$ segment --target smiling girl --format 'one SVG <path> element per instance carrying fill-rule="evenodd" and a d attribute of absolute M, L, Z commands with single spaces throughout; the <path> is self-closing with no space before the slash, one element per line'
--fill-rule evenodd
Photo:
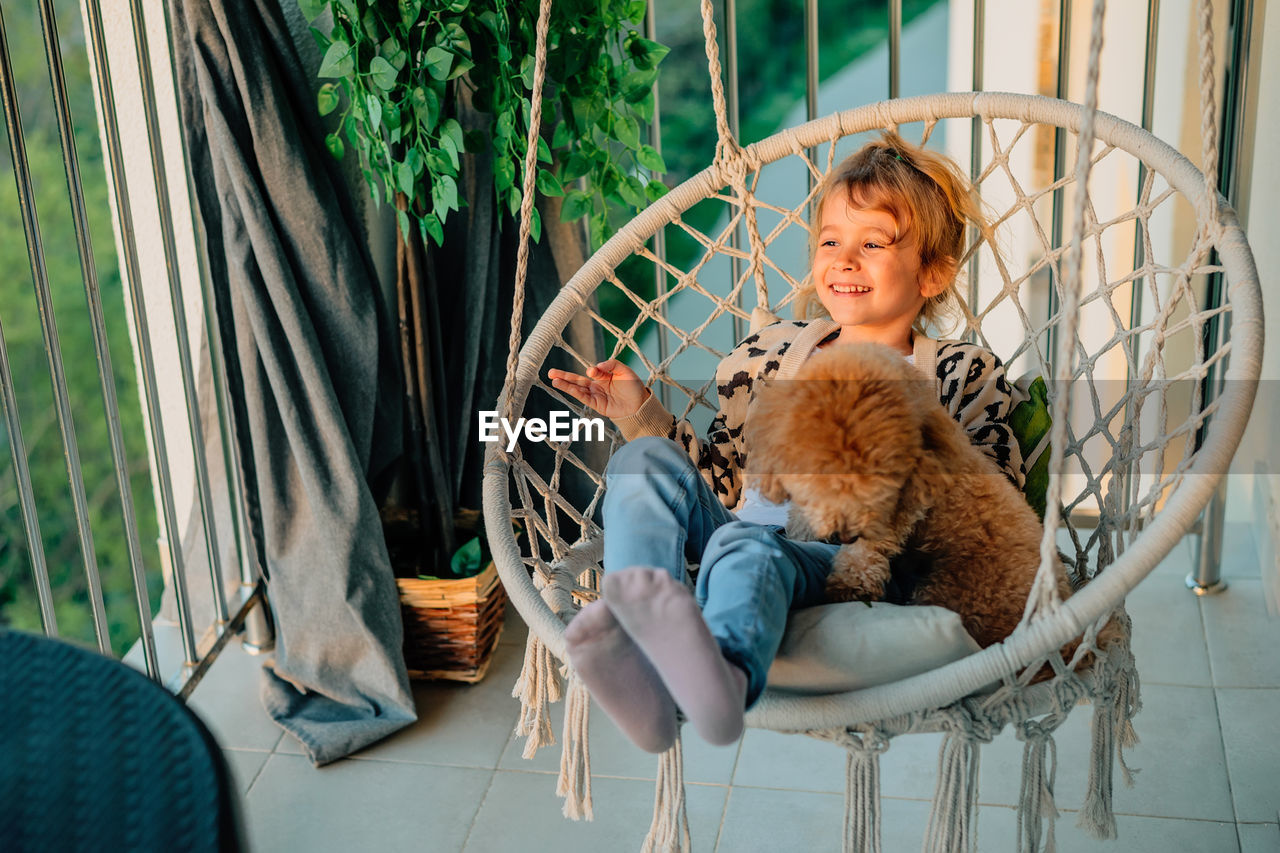
<path fill-rule="evenodd" d="M 790 379 L 809 356 L 824 346 L 875 341 L 897 350 L 933 383 L 941 403 L 1015 484 L 1022 486 L 1022 460 L 1007 423 L 1013 395 L 998 357 L 978 345 L 932 339 L 925 332 L 959 307 L 956 279 L 967 223 L 990 235 L 968 182 L 953 161 L 887 133 L 850 156 L 827 176 L 816 197 L 810 232 L 811 277 L 795 301 L 798 321 L 773 323 L 742 341 L 716 369 L 720 409 L 704 439 L 666 410 L 629 368 L 614 359 L 595 365 L 585 375 L 549 370 L 553 385 L 611 419 L 628 442 L 613 454 L 606 472 L 602 598 L 583 608 L 565 630 L 570 660 L 597 702 L 633 742 L 652 753 L 665 750 L 675 741 L 677 704 L 707 741 L 726 745 L 741 736 L 744 713 L 761 695 L 791 609 L 820 604 L 837 544 L 791 540 L 785 533 L 788 506 L 770 503 L 743 481 L 749 465 L 742 437 L 755 382 Z M 686 585 L 686 561 L 700 563 L 695 596 Z"/>

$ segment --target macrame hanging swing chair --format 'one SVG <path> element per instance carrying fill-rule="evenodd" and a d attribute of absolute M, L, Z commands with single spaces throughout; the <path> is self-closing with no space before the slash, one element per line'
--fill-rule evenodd
<path fill-rule="evenodd" d="M 640 213 L 594 254 L 559 293 L 521 347 L 520 337 L 550 0 L 543 0 L 539 17 L 508 373 L 498 412 L 514 423 L 535 392 L 557 407 L 592 415 L 546 383 L 545 362 L 556 349 L 580 370 L 603 357 L 585 342 L 606 331 L 616 342 L 606 357 L 631 357 L 647 368 L 652 389 L 688 400 L 681 418 L 714 408 L 715 380 L 689 388 L 672 371 L 682 356 L 724 357 L 712 332 L 733 318 L 757 328 L 786 306 L 800 283 L 765 253 L 806 230 L 806 212 L 815 192 L 786 202 L 763 198 L 762 174 L 791 161 L 789 187 L 819 184 L 844 137 L 922 121 L 925 140 L 939 121 L 981 122 L 990 156 L 974 181 L 999 231 L 1021 221 L 1034 242 L 1025 267 L 1002 262 L 997 252 L 980 258 L 1000 276 L 994 291 L 966 307 L 964 334 L 1049 379 L 1048 496 L 1040 573 L 1018 629 L 1004 641 L 936 669 L 889 683 L 831 695 L 802 695 L 769 688 L 747 715 L 748 726 L 807 734 L 848 750 L 844 851 L 880 850 L 878 759 L 894 736 L 924 731 L 944 734 L 925 850 L 941 853 L 975 849 L 978 749 L 1009 725 L 1024 743 L 1017 849 L 1053 849 L 1055 732 L 1076 704 L 1093 704 L 1089 782 L 1078 822 L 1095 837 L 1115 838 L 1111 775 L 1121 748 L 1137 742 L 1131 723 L 1140 701 L 1123 600 L 1189 530 L 1215 490 L 1245 429 L 1260 372 L 1263 335 L 1261 293 L 1252 255 L 1234 213 L 1216 190 L 1217 146 L 1211 1 L 1201 0 L 1198 11 L 1203 171 L 1149 132 L 1096 109 L 1105 0 L 1094 0 L 1084 106 L 1045 97 L 991 92 L 951 93 L 884 101 L 802 124 L 742 149 L 729 131 L 710 0 L 702 0 L 702 13 L 719 139 L 713 163 Z M 564 627 L 582 604 L 597 597 L 603 532 L 594 517 L 604 488 L 601 464 L 586 442 L 548 441 L 537 462 L 491 443 L 484 470 L 484 517 L 496 566 L 516 608 L 530 628 L 525 663 L 514 693 L 523 704 L 517 733 L 526 736 L 525 757 L 554 742 L 548 703 L 566 699 L 559 789 L 568 818 L 592 817 L 587 727 L 589 696 L 566 661 Z M 689 850 L 680 739 L 659 761 L 655 813 L 643 850 Z M 1075 170 L 1046 186 L 1024 191 L 1011 165 L 1039 127 L 1075 138 Z M 1117 190 L 1088 181 L 1101 164 L 1135 173 L 1136 205 L 1103 219 L 1100 211 Z M 1191 251 L 1171 260 L 1151 224 L 1178 208 L 1196 223 Z M 665 228 L 680 228 L 702 250 L 688 269 L 678 269 L 647 246 Z M 617 271 L 631 257 L 659 269 L 667 284 L 654 299 L 638 296 Z M 600 314 L 595 298 L 600 287 L 613 287 L 640 309 L 634 325 L 624 330 Z M 1071 201 L 1069 240 L 1056 246 L 1036 216 L 1057 192 Z M 1058 547 L 1069 539 L 1076 594 L 1059 601 L 1051 578 Z M 708 199 L 719 201 L 726 213 L 709 237 L 685 220 L 691 207 Z M 1104 249 L 1123 233 L 1134 253 L 1133 267 L 1109 277 Z M 711 290 L 711 264 L 726 257 L 746 265 L 725 293 Z M 668 316 L 679 298 L 708 309 L 701 321 L 682 328 Z M 561 492 L 562 475 L 588 480 L 595 492 L 576 504 Z M 1195 284 L 1217 274 L 1224 282 L 1217 304 L 1201 306 Z M 1098 649 L 1096 632 L 1114 613 L 1120 639 Z M 641 336 L 650 327 L 673 343 L 656 357 Z M 1097 516 L 1084 542 L 1069 521 L 1087 509 Z M 1115 305 L 1140 298 L 1142 309 L 1123 319 Z M 1075 658 L 1064 661 L 1058 649 L 1082 635 Z M 1038 290 L 1049 310 L 1028 312 Z M 731 236 L 745 227 L 748 246 L 740 250 Z M 755 306 L 742 307 L 748 284 L 755 286 Z M 1054 676 L 1029 683 L 1047 661 Z M 1097 656 L 1091 666 L 1074 668 L 1088 651 Z M 512 519 L 526 531 L 518 543 Z"/>

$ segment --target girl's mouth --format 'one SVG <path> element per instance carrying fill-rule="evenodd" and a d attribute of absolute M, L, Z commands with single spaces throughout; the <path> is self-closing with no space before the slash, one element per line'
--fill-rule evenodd
<path fill-rule="evenodd" d="M 828 287 L 834 293 L 845 295 L 853 295 L 867 293 L 871 292 L 871 288 L 858 285 L 844 284 L 833 284 Z"/>

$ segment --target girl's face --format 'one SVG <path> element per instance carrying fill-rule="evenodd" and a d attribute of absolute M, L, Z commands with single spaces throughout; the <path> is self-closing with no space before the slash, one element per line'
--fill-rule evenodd
<path fill-rule="evenodd" d="M 937 281 L 939 276 L 921 274 L 921 258 L 911 235 L 895 239 L 898 232 L 896 219 L 887 211 L 858 207 L 851 203 L 846 192 L 838 191 L 829 194 L 820 212 L 818 243 L 813 262 L 812 279 L 819 298 L 833 320 L 842 327 L 839 343 L 874 341 L 910 353 L 911 327 L 927 298 L 940 292 L 945 283 Z"/>

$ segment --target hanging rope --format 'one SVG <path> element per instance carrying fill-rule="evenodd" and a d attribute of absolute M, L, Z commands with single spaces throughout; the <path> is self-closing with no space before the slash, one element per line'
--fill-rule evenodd
<path fill-rule="evenodd" d="M 747 227 L 749 250 L 749 274 L 755 283 L 757 306 L 753 314 L 753 327 L 778 319 L 769 312 L 769 299 L 767 285 L 763 270 L 763 244 L 759 233 L 754 196 L 746 186 L 746 174 L 752 172 L 759 173 L 760 163 L 749 160 L 733 133 L 728 117 L 728 110 L 723 84 L 712 0 L 702 0 L 701 5 L 705 46 L 718 136 L 713 166 L 719 169 L 737 194 Z M 740 283 L 734 282 L 735 292 Z"/>
<path fill-rule="evenodd" d="M 551 5 L 551 0 L 541 0 L 536 30 L 534 78 L 531 96 L 531 110 L 524 163 L 518 247 L 506 376 L 501 399 L 501 407 L 504 417 L 510 418 L 512 414 L 512 400 L 519 363 L 519 354 L 528 265 L 529 243 L 536 184 L 537 154 L 542 112 L 542 94 L 546 70 L 547 38 Z"/>

